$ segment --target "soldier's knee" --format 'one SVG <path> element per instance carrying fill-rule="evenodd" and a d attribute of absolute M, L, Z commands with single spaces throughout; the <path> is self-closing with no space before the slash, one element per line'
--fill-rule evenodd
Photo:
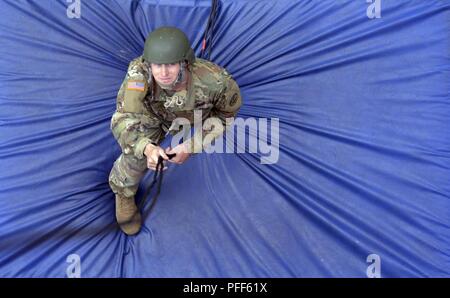
<path fill-rule="evenodd" d="M 139 159 L 135 156 L 132 154 L 126 154 L 122 153 L 116 161 L 114 165 L 115 166 L 119 167 L 122 169 L 133 171 L 142 172 L 146 170 L 147 169 L 146 164 L 147 164 L 146 159 L 145 157 L 140 159 Z"/>
<path fill-rule="evenodd" d="M 115 162 L 109 176 L 109 184 L 114 193 L 123 195 L 129 197 L 134 195 L 137 190 L 140 181 L 144 175 L 147 169 L 146 164 L 146 160 L 140 160 L 133 156 L 129 155 L 122 154 Z"/>

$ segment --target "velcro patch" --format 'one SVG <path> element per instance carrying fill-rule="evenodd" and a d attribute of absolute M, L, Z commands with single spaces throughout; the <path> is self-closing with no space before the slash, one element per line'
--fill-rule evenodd
<path fill-rule="evenodd" d="M 144 92 L 145 90 L 145 82 L 139 81 L 129 81 L 127 85 L 127 90 L 134 90 Z"/>

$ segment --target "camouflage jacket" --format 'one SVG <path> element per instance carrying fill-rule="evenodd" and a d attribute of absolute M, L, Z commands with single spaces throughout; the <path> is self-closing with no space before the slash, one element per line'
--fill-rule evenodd
<path fill-rule="evenodd" d="M 187 141 L 193 153 L 198 153 L 214 139 L 221 135 L 230 123 L 225 121 L 228 118 L 235 117 L 241 105 L 241 97 L 238 85 L 226 70 L 211 62 L 197 58 L 187 75 L 187 87 L 183 90 L 172 94 L 161 89 L 153 80 L 141 56 L 130 62 L 127 74 L 118 93 L 116 111 L 111 118 L 111 131 L 125 154 L 133 154 L 141 160 L 146 145 L 150 143 L 159 144 L 164 138 L 167 133 L 175 133 L 171 129 L 172 122 L 179 117 L 187 118 L 192 125 L 194 118 L 194 110 L 201 110 L 203 120 L 209 117 L 217 117 L 222 123 L 224 129 L 210 137 L 205 143 L 194 141 L 198 135 L 192 137 Z M 201 134 L 204 136 L 212 131 L 201 130 Z"/>

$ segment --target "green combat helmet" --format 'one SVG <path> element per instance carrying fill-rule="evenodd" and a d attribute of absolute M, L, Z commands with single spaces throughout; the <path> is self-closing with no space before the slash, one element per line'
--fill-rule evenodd
<path fill-rule="evenodd" d="M 187 37 L 182 31 L 174 27 L 160 27 L 149 34 L 145 42 L 143 58 L 147 62 L 159 64 L 170 64 L 184 61 L 188 61 L 191 65 L 195 60 L 195 56 Z"/>

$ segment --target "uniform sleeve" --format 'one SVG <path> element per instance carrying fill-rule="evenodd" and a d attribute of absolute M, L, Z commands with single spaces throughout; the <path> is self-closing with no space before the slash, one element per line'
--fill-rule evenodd
<path fill-rule="evenodd" d="M 117 106 L 116 111 L 113 115 L 111 121 L 111 129 L 114 136 L 118 142 L 124 154 L 134 154 L 138 159 L 142 159 L 144 156 L 143 152 L 147 144 L 151 143 L 155 144 L 159 144 L 164 136 L 163 132 L 160 125 L 160 120 L 156 117 L 152 116 L 146 109 L 143 102 L 148 90 L 148 81 L 145 72 L 139 64 L 133 61 L 130 65 L 126 76 L 118 93 L 117 100 Z"/>
<path fill-rule="evenodd" d="M 193 153 L 198 153 L 202 151 L 202 149 L 210 145 L 214 140 L 222 135 L 232 124 L 242 104 L 242 100 L 239 87 L 233 78 L 224 70 L 224 87 L 220 93 L 216 96 L 217 100 L 216 100 L 212 111 L 211 116 L 219 120 L 221 125 L 214 126 L 214 121 L 211 121 L 213 128 L 209 130 L 202 129 L 201 133 L 196 133 L 191 139 L 187 141 L 189 147 Z"/>

